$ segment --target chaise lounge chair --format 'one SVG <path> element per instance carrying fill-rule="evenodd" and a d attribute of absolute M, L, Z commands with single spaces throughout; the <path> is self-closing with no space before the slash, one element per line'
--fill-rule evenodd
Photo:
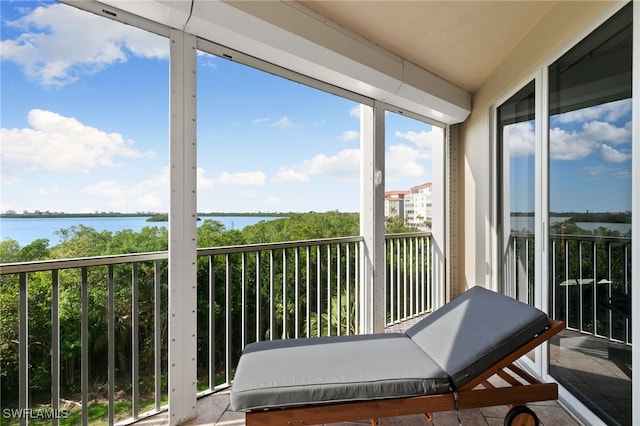
<path fill-rule="evenodd" d="M 375 425 L 378 418 L 423 413 L 430 419 L 434 412 L 502 405 L 513 407 L 504 421 L 508 425 L 517 414 L 524 413 L 536 425 L 538 420 L 534 413 L 523 405 L 529 402 L 558 399 L 557 384 L 540 382 L 517 366 L 514 362 L 564 328 L 563 322 L 550 320 L 542 311 L 510 298 L 480 287 L 474 287 L 414 325 L 404 333 L 392 333 L 267 341 L 248 344 L 239 361 L 231 391 L 230 401 L 232 410 L 246 412 L 246 425 L 308 425 L 368 419 Z M 499 377 L 501 384 L 497 386 L 488 380 L 493 376 Z"/>

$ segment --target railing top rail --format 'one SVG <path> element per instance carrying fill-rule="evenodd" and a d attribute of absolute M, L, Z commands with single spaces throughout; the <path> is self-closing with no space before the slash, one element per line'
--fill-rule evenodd
<path fill-rule="evenodd" d="M 168 259 L 168 251 L 155 252 L 139 253 L 78 258 L 66 259 L 57 259 L 38 261 L 0 264 L 0 275 L 28 272 L 51 271 L 49 270 L 79 268 L 87 266 L 101 266 L 128 263 L 150 261 Z"/>
<path fill-rule="evenodd" d="M 363 242 L 363 236 L 353 236 L 347 237 L 331 238 L 308 240 L 268 243 L 251 244 L 236 246 L 227 246 L 204 248 L 199 248 L 197 251 L 198 255 L 229 254 L 233 253 L 250 252 L 265 250 L 275 250 L 291 248 L 324 245 Z"/>
<path fill-rule="evenodd" d="M 384 239 L 412 238 L 417 237 L 423 237 L 430 236 L 432 232 L 420 231 L 416 231 L 418 232 L 400 233 L 386 234 Z"/>
<path fill-rule="evenodd" d="M 0 264 L 0 275 L 46 271 L 77 268 L 92 266 L 100 266 L 148 261 L 163 260 L 168 258 L 168 251 L 155 252 L 76 258 Z M 347 237 L 268 243 L 202 248 L 197 249 L 197 255 L 208 255 L 250 252 L 322 245 L 350 243 L 355 243 L 363 241 L 363 236 Z"/>
<path fill-rule="evenodd" d="M 631 237 L 611 236 L 591 235 L 569 234 L 550 234 L 549 238 L 553 240 L 563 239 L 566 240 L 576 240 L 596 242 L 615 242 L 627 244 L 631 242 Z M 511 237 L 520 238 L 533 238 L 535 233 L 524 232 L 511 232 Z"/>

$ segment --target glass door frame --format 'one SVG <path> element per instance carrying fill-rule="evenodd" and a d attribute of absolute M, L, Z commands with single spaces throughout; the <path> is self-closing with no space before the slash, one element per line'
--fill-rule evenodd
<path fill-rule="evenodd" d="M 534 82 L 535 94 L 534 142 L 535 146 L 534 161 L 534 226 L 534 241 L 543 244 L 535 244 L 534 281 L 534 296 L 533 305 L 548 313 L 547 299 L 548 291 L 543 284 L 544 260 L 546 253 L 546 248 L 544 243 L 546 218 L 539 219 L 543 215 L 546 204 L 543 191 L 547 182 L 546 171 L 542 159 L 545 150 L 543 136 L 545 132 L 542 118 L 544 113 L 543 108 L 547 98 L 543 98 L 544 88 L 544 69 L 539 69 L 523 79 L 493 105 L 490 110 L 492 150 L 491 155 L 491 185 L 492 189 L 491 222 L 494 226 L 494 231 L 492 237 L 492 248 L 493 270 L 498 272 L 492 275 L 491 288 L 495 291 L 504 292 L 504 275 L 503 260 L 505 232 L 509 232 L 499 220 L 505 217 L 507 211 L 501 201 L 504 186 L 500 178 L 503 174 L 498 169 L 503 166 L 499 162 L 504 160 L 500 151 L 504 148 L 500 144 L 498 116 L 498 108 L 526 86 Z M 540 377 L 546 377 L 548 372 L 544 369 L 548 359 L 548 350 L 544 350 L 544 346 L 539 346 L 533 350 L 533 359 L 524 356 L 521 361 L 530 372 Z"/>

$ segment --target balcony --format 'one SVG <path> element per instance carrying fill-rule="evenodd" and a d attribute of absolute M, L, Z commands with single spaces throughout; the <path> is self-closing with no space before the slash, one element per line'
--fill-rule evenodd
<path fill-rule="evenodd" d="M 75 423 L 101 422 L 127 424 L 166 411 L 168 398 L 168 252 L 146 253 L 1 265 L 0 274 L 1 285 L 15 289 L 12 308 L 19 319 L 14 335 L 3 337 L 8 357 L 16 362 L 5 364 L 6 377 L 15 381 L 16 395 L 12 395 L 15 409 L 32 409 L 34 413 L 61 412 Z M 198 355 L 197 364 L 198 396 L 204 397 L 228 388 L 232 381 L 235 366 L 245 345 L 252 341 L 359 333 L 362 317 L 360 296 L 364 284 L 361 277 L 362 237 L 341 238 L 197 249 L 197 333 Z M 386 326 L 396 326 L 433 310 L 436 305 L 435 286 L 431 273 L 433 254 L 430 233 L 386 235 Z M 81 343 L 73 346 L 72 337 Z"/>
<path fill-rule="evenodd" d="M 609 424 L 626 424 L 631 418 L 631 356 L 632 346 L 630 316 L 631 252 L 631 238 L 607 236 L 551 234 L 549 256 L 549 309 L 550 315 L 565 322 L 566 329 L 550 341 L 550 373 L 561 384 Z M 505 293 L 531 304 L 534 300 L 533 234 L 513 232 L 510 236 L 504 268 L 505 272 Z"/>
<path fill-rule="evenodd" d="M 15 407 L 47 412 L 61 411 L 76 423 L 161 424 L 168 419 L 167 252 L 150 253 L 2 265 L 0 273 L 1 284 L 16 288 L 15 307 L 20 319 L 9 348 L 18 357 Z M 244 415 L 228 411 L 228 392 L 239 356 L 246 343 L 261 340 L 359 333 L 362 314 L 360 295 L 364 284 L 361 275 L 362 236 L 340 238 L 198 249 L 198 340 L 197 378 L 198 382 L 198 418 L 190 424 L 244 424 Z M 556 283 L 552 301 L 553 312 L 568 324 L 568 331 L 552 342 L 551 356 L 557 363 L 558 373 L 580 375 L 581 366 L 571 365 L 596 345 L 606 349 L 611 344 L 630 348 L 627 320 L 621 336 L 615 311 L 601 311 L 602 293 L 610 295 L 617 287 L 610 280 L 595 287 L 584 277 L 571 287 L 566 280 Z M 433 249 L 429 233 L 387 235 L 385 239 L 385 329 L 402 330 L 437 307 L 437 295 L 443 284 L 432 279 Z M 611 255 L 618 246 L 625 265 L 630 259 L 628 238 L 552 237 L 554 248 L 574 244 L 563 258 L 558 257 L 558 270 L 571 271 L 573 256 L 592 252 L 605 271 L 613 271 L 616 257 Z M 532 235 L 513 234 L 510 247 L 510 265 L 520 265 L 508 286 L 515 297 L 533 298 L 531 272 L 522 260 L 529 257 Z M 555 402 L 536 404 L 543 422 L 573 422 L 572 418 Z M 507 407 L 462 411 L 459 415 L 470 422 L 504 416 Z M 589 311 L 618 325 L 593 329 L 582 325 Z M 77 303 L 76 318 L 60 317 L 62 304 Z M 42 320 L 49 331 L 44 339 L 33 332 Z M 457 418 L 457 413 L 440 413 L 435 424 Z M 630 387 L 630 380 L 615 376 L 616 389 Z M 80 335 L 81 347 L 70 347 L 67 335 Z M 77 290 L 72 299 L 60 297 L 62 288 Z M 408 424 L 420 424 L 424 419 L 411 418 Z M 570 340 L 577 337 L 581 344 L 567 345 Z M 54 420 L 54 424 L 65 424 L 65 420 Z M 41 294 L 42 282 L 48 290 Z M 41 389 L 43 379 L 49 389 Z M 34 388 L 33 378 L 41 384 Z"/>

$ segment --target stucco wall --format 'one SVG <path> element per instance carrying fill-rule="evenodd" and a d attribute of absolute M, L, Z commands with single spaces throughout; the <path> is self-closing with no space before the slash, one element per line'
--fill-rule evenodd
<path fill-rule="evenodd" d="M 584 2 L 560 1 L 538 23 L 473 95 L 471 116 L 460 126 L 459 185 L 459 271 L 458 292 L 477 284 L 490 287 L 493 274 L 492 245 L 493 225 L 491 221 L 491 172 L 490 107 L 531 79 L 536 71 L 563 52 L 610 15 L 610 11 L 619 6 L 611 2 L 588 1 Z"/>

